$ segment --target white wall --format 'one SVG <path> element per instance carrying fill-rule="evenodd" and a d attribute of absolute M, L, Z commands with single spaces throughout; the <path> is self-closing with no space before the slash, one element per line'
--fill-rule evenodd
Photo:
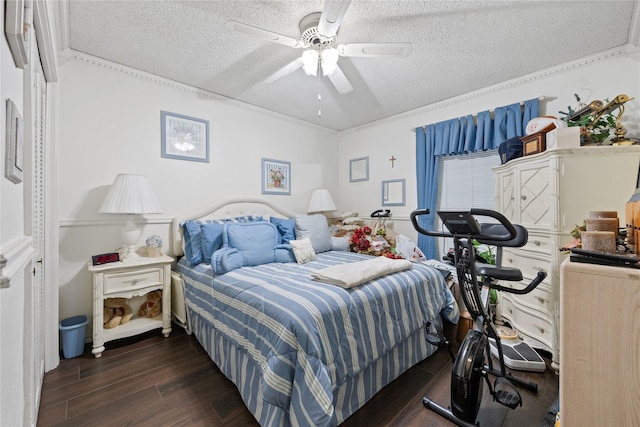
<path fill-rule="evenodd" d="M 637 98 L 627 103 L 623 121 L 629 136 L 640 137 L 640 62 L 627 56 L 622 49 L 587 58 L 476 92 L 428 106 L 365 126 L 343 132 L 339 135 L 340 207 L 345 210 L 356 211 L 362 216 L 368 216 L 373 210 L 381 208 L 381 180 L 407 178 L 406 206 L 391 208 L 395 230 L 417 240 L 417 234 L 408 220 L 408 216 L 417 206 L 415 160 L 415 134 L 412 129 L 429 124 L 482 111 L 532 98 L 547 96 L 546 100 L 541 102 L 541 115 L 554 115 L 560 117 L 559 111 L 567 111 L 567 105 L 575 106 L 574 92 L 578 94 L 583 101 L 602 100 L 622 94 Z M 349 160 L 368 155 L 370 163 L 370 181 L 349 183 Z M 394 168 L 388 159 L 393 155 L 397 158 Z M 462 179 L 473 179 L 461 170 Z"/>
<path fill-rule="evenodd" d="M 92 287 L 86 264 L 92 255 L 116 250 L 121 243 L 119 229 L 126 219 L 97 213 L 109 187 L 117 173 L 139 173 L 149 177 L 164 214 L 148 216 L 139 245 L 143 245 L 145 237 L 151 234 L 160 234 L 165 242 L 164 253 L 169 250 L 169 222 L 177 213 L 194 209 L 216 200 L 234 196 L 261 196 L 292 211 L 305 213 L 312 189 L 325 187 L 338 196 L 338 175 L 334 167 L 338 162 L 337 139 L 335 132 L 284 117 L 153 76 L 75 53 L 60 70 L 59 143 L 58 159 L 60 242 L 60 319 L 79 314 L 91 315 Z M 210 163 L 204 163 L 161 158 L 160 110 L 162 110 L 208 120 L 210 127 Z M 291 162 L 291 195 L 261 195 L 261 158 L 271 158 Z"/>

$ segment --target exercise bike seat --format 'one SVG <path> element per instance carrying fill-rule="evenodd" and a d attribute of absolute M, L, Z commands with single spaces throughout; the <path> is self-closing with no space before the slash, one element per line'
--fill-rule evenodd
<path fill-rule="evenodd" d="M 481 234 L 475 239 L 482 244 L 500 247 L 522 247 L 528 242 L 528 233 L 527 229 L 520 225 L 516 224 L 512 224 L 516 231 L 516 236 L 509 240 L 497 240 L 488 238 L 484 238 L 481 236 L 496 236 L 494 237 L 510 235 L 502 224 L 485 223 L 480 224 Z"/>
<path fill-rule="evenodd" d="M 479 264 L 479 262 L 476 266 L 476 270 L 477 274 L 485 276 L 492 279 L 510 281 L 519 281 L 523 280 L 523 276 L 521 270 L 516 268 L 508 267 L 500 267 L 488 264 Z"/>

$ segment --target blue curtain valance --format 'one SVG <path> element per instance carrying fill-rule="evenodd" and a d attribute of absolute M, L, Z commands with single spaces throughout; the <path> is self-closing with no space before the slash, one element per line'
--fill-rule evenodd
<path fill-rule="evenodd" d="M 490 111 L 479 112 L 475 123 L 472 115 L 448 120 L 416 129 L 416 165 L 418 200 L 418 209 L 428 208 L 432 213 L 418 217 L 421 226 L 427 230 L 433 230 L 437 199 L 439 164 L 438 156 L 445 155 L 457 155 L 486 150 L 496 149 L 502 141 L 514 137 L 524 136 L 524 130 L 529 120 L 539 116 L 539 100 L 535 98 L 527 101 L 496 108 L 492 119 Z M 422 235 L 418 235 L 418 245 L 428 259 L 437 259 L 435 239 Z"/>

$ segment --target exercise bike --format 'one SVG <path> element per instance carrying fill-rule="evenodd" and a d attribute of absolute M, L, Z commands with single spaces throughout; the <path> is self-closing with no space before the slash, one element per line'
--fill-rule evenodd
<path fill-rule="evenodd" d="M 451 408 L 447 409 L 424 396 L 422 405 L 458 425 L 466 427 L 477 426 L 476 421 L 483 394 L 483 382 L 487 384 L 489 391 L 495 401 L 512 409 L 522 405 L 522 399 L 514 384 L 536 392 L 538 384 L 506 373 L 502 343 L 488 311 L 488 295 L 490 289 L 517 294 L 525 294 L 532 291 L 547 275 L 541 271 L 523 290 L 500 286 L 496 281 L 522 281 L 523 277 L 520 269 L 500 266 L 502 247 L 521 247 L 527 243 L 528 231 L 522 226 L 514 225 L 501 214 L 492 210 L 474 209 L 464 212 L 437 212 L 448 232 L 427 231 L 418 224 L 418 217 L 429 214 L 428 208 L 412 211 L 410 218 L 415 229 L 420 233 L 428 236 L 452 238 L 454 245 L 454 262 L 463 301 L 473 320 L 473 328 L 467 334 L 460 346 L 457 356 L 453 355 L 448 342 L 440 332 L 431 330 L 432 325 L 427 324 L 427 340 L 432 344 L 447 347 L 453 360 L 451 387 Z M 473 240 L 483 244 L 497 247 L 496 265 L 478 264 Z M 494 367 L 490 348 L 492 340 L 497 350 L 498 367 Z M 485 217 L 498 223 L 479 223 L 475 217 Z M 496 377 L 492 386 L 489 375 Z"/>

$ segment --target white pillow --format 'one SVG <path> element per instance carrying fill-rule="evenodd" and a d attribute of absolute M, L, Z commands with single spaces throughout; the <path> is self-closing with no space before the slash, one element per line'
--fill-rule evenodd
<path fill-rule="evenodd" d="M 305 238 L 301 239 L 295 240 L 290 240 L 289 243 L 293 250 L 296 260 L 298 264 L 303 264 L 310 261 L 316 260 L 316 254 L 312 246 L 311 242 L 309 238 Z"/>
<path fill-rule="evenodd" d="M 316 214 L 314 215 L 300 215 L 295 217 L 295 236 L 299 239 L 309 238 L 310 241 L 315 253 L 319 253 L 329 251 L 332 249 L 331 233 L 329 229 L 326 217 L 321 214 Z"/>

